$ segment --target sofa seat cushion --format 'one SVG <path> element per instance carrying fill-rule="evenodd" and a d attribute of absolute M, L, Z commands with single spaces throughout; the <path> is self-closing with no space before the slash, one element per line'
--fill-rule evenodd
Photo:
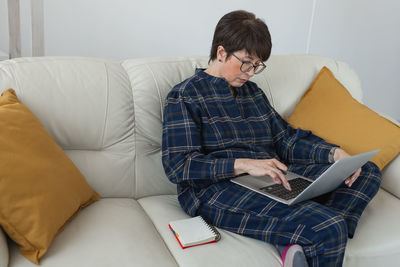
<path fill-rule="evenodd" d="M 81 210 L 80 215 L 74 218 L 54 240 L 51 246 L 41 262 L 41 267 L 81 267 L 138 266 L 178 266 L 151 222 L 151 221 L 136 200 L 125 198 L 104 198 Z M 10 244 L 10 258 L 9 267 L 32 267 L 38 266 L 29 261 L 20 254 L 15 244 Z"/>
<path fill-rule="evenodd" d="M 219 242 L 182 250 L 168 227 L 169 221 L 188 217 L 181 208 L 176 197 L 171 195 L 141 198 L 139 202 L 147 213 L 160 233 L 171 252 L 180 266 L 264 266 L 267 261 L 269 266 L 281 266 L 281 260 L 274 247 L 269 244 L 219 229 L 222 237 Z M 386 266 L 397 266 L 400 255 L 400 229 L 397 224 L 400 219 L 400 213 L 396 212 L 400 204 L 400 200 L 384 190 L 380 190 L 377 195 L 371 202 L 360 219 L 355 237 L 349 240 L 346 250 L 344 266 L 363 266 L 367 267 Z"/>
<path fill-rule="evenodd" d="M 209 266 L 269 266 L 281 266 L 281 261 L 279 255 L 272 245 L 223 230 L 218 229 L 221 234 L 221 240 L 216 243 L 208 244 L 185 249 L 181 248 L 169 228 L 168 223 L 173 220 L 181 219 L 190 217 L 182 210 L 179 204 L 176 195 L 162 195 L 158 196 L 146 197 L 138 200 L 153 222 L 169 249 L 180 266 L 200 267 Z"/>

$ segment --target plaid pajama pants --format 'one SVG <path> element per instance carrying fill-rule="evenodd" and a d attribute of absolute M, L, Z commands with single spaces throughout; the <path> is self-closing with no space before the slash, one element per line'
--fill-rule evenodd
<path fill-rule="evenodd" d="M 262 195 L 227 181 L 224 189 L 208 195 L 204 194 L 199 196 L 202 203 L 198 211 L 199 215 L 203 216 L 206 220 L 222 229 L 264 241 L 276 245 L 298 244 L 302 246 L 310 266 L 342 266 L 347 240 L 353 237 L 358 221 L 364 209 L 377 192 L 381 182 L 381 174 L 377 166 L 369 161 L 363 168 L 360 176 L 350 189 L 344 184 L 334 191 L 321 197 L 290 206 L 282 204 Z M 310 177 L 316 177 L 326 169 L 329 165 L 316 164 L 307 166 L 289 166 L 289 170 Z"/>

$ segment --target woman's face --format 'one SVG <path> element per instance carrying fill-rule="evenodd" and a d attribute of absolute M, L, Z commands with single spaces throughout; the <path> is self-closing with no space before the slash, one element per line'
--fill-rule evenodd
<path fill-rule="evenodd" d="M 220 74 L 229 84 L 234 87 L 239 87 L 243 85 L 247 80 L 254 76 L 254 68 L 247 72 L 242 72 L 241 70 L 242 62 L 240 61 L 245 61 L 250 62 L 254 65 L 261 61 L 258 57 L 249 55 L 246 50 L 242 50 L 236 51 L 226 60 L 226 55 L 221 57 L 222 63 L 220 69 Z"/>

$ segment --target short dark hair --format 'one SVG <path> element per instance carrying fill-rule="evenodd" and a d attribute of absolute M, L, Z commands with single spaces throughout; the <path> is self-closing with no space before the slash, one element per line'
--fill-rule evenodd
<path fill-rule="evenodd" d="M 219 21 L 215 29 L 211 50 L 209 62 L 217 58 L 217 50 L 218 46 L 222 45 L 227 53 L 227 59 L 231 56 L 233 52 L 244 49 L 251 55 L 255 55 L 265 62 L 270 57 L 272 45 L 271 38 L 267 25 L 262 20 L 258 18 L 252 13 L 242 10 L 236 10 L 238 11 L 233 11 L 223 16 Z"/>

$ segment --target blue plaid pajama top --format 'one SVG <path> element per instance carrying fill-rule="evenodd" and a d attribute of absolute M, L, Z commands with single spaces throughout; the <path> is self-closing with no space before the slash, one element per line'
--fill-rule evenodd
<path fill-rule="evenodd" d="M 201 196 L 209 195 L 222 190 L 226 190 L 232 183 L 228 180 L 234 177 L 234 161 L 238 158 L 265 159 L 275 158 L 286 164 L 304 165 L 320 163 L 328 163 L 328 154 L 333 145 L 307 131 L 300 129 L 293 129 L 274 109 L 263 92 L 255 83 L 248 81 L 240 87 L 232 88 L 237 96 L 234 97 L 225 79 L 212 76 L 198 68 L 193 76 L 178 84 L 167 95 L 163 118 L 162 161 L 166 174 L 170 181 L 177 184 L 179 202 L 184 210 L 191 216 L 195 216 L 201 202 Z M 227 203 L 231 203 L 231 197 L 237 197 L 226 193 Z"/>

